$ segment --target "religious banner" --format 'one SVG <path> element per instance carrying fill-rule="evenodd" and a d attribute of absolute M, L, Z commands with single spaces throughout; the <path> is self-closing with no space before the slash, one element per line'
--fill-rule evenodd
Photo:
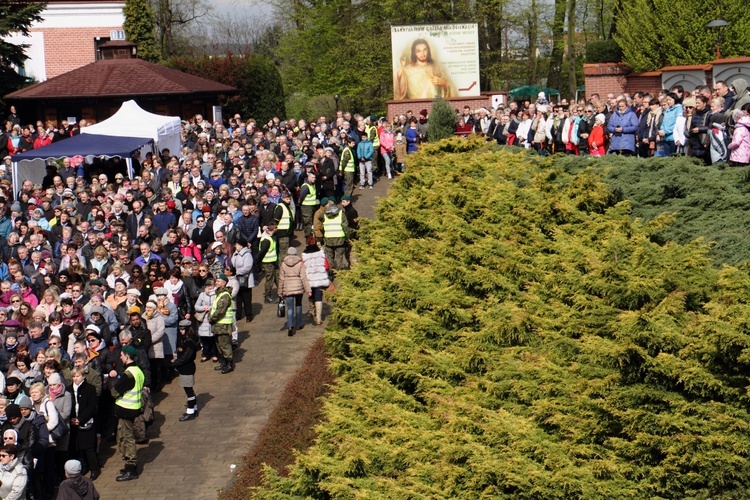
<path fill-rule="evenodd" d="M 480 96 L 479 68 L 478 25 L 474 23 L 454 24 L 391 26 L 394 99 L 398 100 L 411 99 L 425 99 L 476 96 Z"/>

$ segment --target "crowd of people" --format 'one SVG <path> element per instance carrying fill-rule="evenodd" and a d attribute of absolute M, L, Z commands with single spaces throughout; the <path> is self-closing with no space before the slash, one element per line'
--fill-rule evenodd
<path fill-rule="evenodd" d="M 645 158 L 678 155 L 699 158 L 707 164 L 727 163 L 737 166 L 750 165 L 750 96 L 746 79 L 738 78 L 730 84 L 719 80 L 713 88 L 707 85 L 697 87 L 688 91 L 679 85 L 652 95 L 645 92 L 617 95 L 610 93 L 603 99 L 597 93 L 576 102 L 563 99 L 556 103 L 550 103 L 542 91 L 535 102 L 512 102 L 495 110 L 482 109 L 472 110 L 467 106 L 461 111 L 457 110 L 456 135 L 480 134 L 503 145 L 513 145 L 533 149 L 542 154 L 564 154 L 602 156 L 606 154 L 615 154 Z"/>
<path fill-rule="evenodd" d="M 194 389 L 197 363 L 208 363 L 225 376 L 234 372 L 240 330 L 250 328 L 259 303 L 284 306 L 288 337 L 292 337 L 308 323 L 322 324 L 324 294 L 338 271 L 349 268 L 351 240 L 356 237 L 359 216 L 353 204 L 353 192 L 402 172 L 404 159 L 396 151 L 399 139 L 385 119 L 341 113 L 331 121 L 322 116 L 315 122 L 273 119 L 263 126 L 236 115 L 225 123 L 210 123 L 198 114 L 183 121 L 182 150 L 176 154 L 165 151 L 133 156 L 135 176 L 131 179 L 121 158 L 87 161 L 79 156 L 48 163 L 45 178 L 38 184 L 22 179 L 20 192 L 13 192 L 9 162 L 42 135 L 42 127 L 21 126 L 17 135 L 14 108 L 6 123 L 8 153 L 0 170 L 0 427 L 19 478 L 25 478 L 22 496 L 4 496 L 5 478 L 0 485 L 1 498 L 52 498 L 66 476 L 70 459 L 80 461 L 75 484 L 100 477 L 99 446 L 116 440 L 124 465 L 116 480 L 129 482 L 140 475 L 136 444 L 147 442 L 154 393 L 176 378 L 186 394 L 186 411 L 177 418 L 184 422 L 196 419 L 201 408 Z M 262 296 L 253 301 L 252 289 L 262 285 Z M 76 135 L 65 128 L 62 135 Z"/>

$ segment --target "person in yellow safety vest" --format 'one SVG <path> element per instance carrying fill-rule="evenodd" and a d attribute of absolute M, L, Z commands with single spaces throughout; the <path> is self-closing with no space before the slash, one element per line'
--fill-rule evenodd
<path fill-rule="evenodd" d="M 379 163 L 380 149 L 380 140 L 377 125 L 377 116 L 373 114 L 366 121 L 366 126 L 365 130 L 373 146 L 372 166 L 374 174 L 378 177 L 382 174 Z"/>
<path fill-rule="evenodd" d="M 319 204 L 317 193 L 316 179 L 316 175 L 314 171 L 312 171 L 307 174 L 307 180 L 302 185 L 300 189 L 299 199 L 301 207 L 304 227 L 304 232 L 305 236 L 309 236 L 312 232 L 313 215 Z"/>
<path fill-rule="evenodd" d="M 274 210 L 274 220 L 277 225 L 277 230 L 276 237 L 278 245 L 278 255 L 285 256 L 290 245 L 292 237 L 294 233 L 293 226 L 293 218 L 291 206 L 292 200 L 292 196 L 289 191 L 283 190 L 280 201 L 276 206 Z"/>
<path fill-rule="evenodd" d="M 264 297 L 265 303 L 273 303 L 277 301 L 274 299 L 273 290 L 274 286 L 278 287 L 278 256 L 277 245 L 274 236 L 278 227 L 270 225 L 263 228 L 263 232 L 260 238 L 259 252 L 257 258 L 261 262 L 265 277 Z"/>
<path fill-rule="evenodd" d="M 352 138 L 348 138 L 347 143 L 341 153 L 339 167 L 339 174 L 340 178 L 343 177 L 344 185 L 343 193 L 351 195 L 353 192 L 355 183 L 356 163 L 355 147 L 356 141 Z"/>
<path fill-rule="evenodd" d="M 333 269 L 340 270 L 349 268 L 349 264 L 346 258 L 346 248 L 349 237 L 349 228 L 346 216 L 341 208 L 335 205 L 334 200 L 329 200 L 324 213 L 319 217 L 322 222 L 326 256 Z"/>
<path fill-rule="evenodd" d="M 116 478 L 117 481 L 127 481 L 139 478 L 138 470 L 136 440 L 134 430 L 134 420 L 141 414 L 141 394 L 144 386 L 145 378 L 143 371 L 139 368 L 135 362 L 137 355 L 135 347 L 127 345 L 120 350 L 120 358 L 124 366 L 123 372 L 119 374 L 114 370 L 109 372 L 109 377 L 112 389 L 113 395 L 117 395 L 115 403 L 114 415 L 118 418 L 117 438 L 118 448 L 122 456 L 125 467 L 120 471 L 121 475 Z"/>
<path fill-rule="evenodd" d="M 220 356 L 220 363 L 214 369 L 225 375 L 235 370 L 235 366 L 231 342 L 231 335 L 234 329 L 235 317 L 234 302 L 231 289 L 226 287 L 229 280 L 225 274 L 221 273 L 215 277 L 216 291 L 209 315 L 209 322 L 211 325 L 211 331 L 216 339 L 217 348 Z"/>

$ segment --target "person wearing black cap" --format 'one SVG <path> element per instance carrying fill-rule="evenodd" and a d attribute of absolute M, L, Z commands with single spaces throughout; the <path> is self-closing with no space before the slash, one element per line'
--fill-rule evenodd
<path fill-rule="evenodd" d="M 135 362 L 137 355 L 135 348 L 129 344 L 120 349 L 120 358 L 125 367 L 122 373 L 118 374 L 115 370 L 110 371 L 109 376 L 112 389 L 118 396 L 115 402 L 115 415 L 118 419 L 117 438 L 118 448 L 122 456 L 125 467 L 121 470 L 122 474 L 115 479 L 119 482 L 137 479 L 139 475 L 138 468 L 136 442 L 134 431 L 134 419 L 140 415 L 141 406 L 141 392 L 144 386 L 145 378 L 143 372 Z"/>
<path fill-rule="evenodd" d="M 195 419 L 198 414 L 197 398 L 194 390 L 195 380 L 194 375 L 196 371 L 195 359 L 199 346 L 199 341 L 195 333 L 190 320 L 181 320 L 178 326 L 177 352 L 173 364 L 179 375 L 179 380 L 180 386 L 184 389 L 187 399 L 187 408 L 185 412 L 179 419 L 179 421 L 186 421 Z"/>
<path fill-rule="evenodd" d="M 5 411 L 7 419 L 0 429 L 3 433 L 9 429 L 14 429 L 17 433 L 17 443 L 18 449 L 17 456 L 26 467 L 33 467 L 33 451 L 39 444 L 39 433 L 36 427 L 31 422 L 24 419 L 19 404 L 9 404 Z M 30 398 L 24 396 L 25 401 Z M 46 446 L 45 442 L 42 446 Z"/>
<path fill-rule="evenodd" d="M 23 387 L 22 381 L 18 377 L 12 376 L 7 378 L 6 383 L 5 396 L 8 400 L 8 403 L 11 404 L 15 403 L 20 397 L 24 396 Z"/>

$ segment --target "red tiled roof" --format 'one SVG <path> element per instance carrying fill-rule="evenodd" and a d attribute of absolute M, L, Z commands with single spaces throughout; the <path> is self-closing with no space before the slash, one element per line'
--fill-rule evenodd
<path fill-rule="evenodd" d="M 139 59 L 112 59 L 97 61 L 48 80 L 14 92 L 4 97 L 14 99 L 33 99 L 98 97 L 152 95 L 180 95 L 196 93 L 220 93 L 229 94 L 236 93 L 237 89 L 233 87 L 171 69 Z"/>
<path fill-rule="evenodd" d="M 661 72 L 672 71 L 680 71 L 701 70 L 706 71 L 712 68 L 712 64 L 706 64 L 702 65 L 681 65 L 661 67 Z"/>
<path fill-rule="evenodd" d="M 739 63 L 750 62 L 750 57 L 738 57 L 734 58 L 727 58 L 717 59 L 711 62 L 715 65 L 728 64 L 734 64 Z"/>

